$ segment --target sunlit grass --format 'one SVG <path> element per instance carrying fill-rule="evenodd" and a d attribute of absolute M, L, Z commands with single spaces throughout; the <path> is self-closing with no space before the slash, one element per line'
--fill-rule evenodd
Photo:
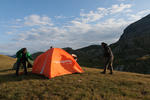
<path fill-rule="evenodd" d="M 18 77 L 15 76 L 15 71 L 13 70 L 8 70 L 6 69 L 10 69 L 10 65 L 8 68 L 2 65 L 0 65 L 0 100 L 150 100 L 150 75 L 137 74 L 133 73 L 121 72 L 115 71 L 113 75 L 108 74 L 104 75 L 100 73 L 102 70 L 94 68 L 90 68 L 82 67 L 83 68 L 85 72 L 82 74 L 74 74 L 57 77 L 53 78 L 54 79 L 49 79 L 39 75 L 33 74 L 31 73 L 31 69 L 32 68 L 28 69 L 29 73 L 27 76 L 23 75 L 21 75 Z M 19 71 L 22 72 L 23 70 Z"/>

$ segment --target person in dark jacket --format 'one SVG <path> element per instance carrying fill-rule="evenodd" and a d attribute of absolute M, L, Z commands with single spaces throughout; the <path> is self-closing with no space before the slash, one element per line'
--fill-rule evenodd
<path fill-rule="evenodd" d="M 113 63 L 114 57 L 111 49 L 106 43 L 102 42 L 101 45 L 103 47 L 104 53 L 105 63 L 104 67 L 104 71 L 101 73 L 105 74 L 108 67 L 110 70 L 110 74 L 113 74 Z"/>
<path fill-rule="evenodd" d="M 16 53 L 17 61 L 16 75 L 18 76 L 19 74 L 18 75 L 20 65 L 23 64 L 24 70 L 25 75 L 27 75 L 27 71 L 26 62 L 28 62 L 28 60 L 33 60 L 30 54 L 29 55 L 29 51 L 28 53 L 26 48 L 23 48 Z"/>

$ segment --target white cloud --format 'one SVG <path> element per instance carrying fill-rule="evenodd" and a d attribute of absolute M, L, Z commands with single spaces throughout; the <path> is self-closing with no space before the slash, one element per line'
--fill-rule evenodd
<path fill-rule="evenodd" d="M 85 33 L 91 28 L 90 24 L 83 23 L 79 21 L 73 20 L 72 22 L 71 20 L 71 25 L 69 26 L 64 26 L 68 28 L 66 29 L 70 32 L 76 32 L 76 34 L 80 33 L 78 34 Z"/>
<path fill-rule="evenodd" d="M 56 19 L 62 19 L 67 18 L 67 17 L 60 15 L 59 16 L 55 16 Z"/>
<path fill-rule="evenodd" d="M 132 10 L 128 8 L 131 8 L 133 6 L 130 4 L 123 4 L 123 3 L 119 5 L 118 4 L 114 5 L 111 6 L 113 7 L 107 8 L 97 8 L 97 10 L 95 11 L 90 11 L 87 13 L 84 12 L 84 10 L 81 10 L 80 16 L 82 17 L 80 19 L 76 19 L 82 21 L 84 23 L 94 22 L 101 19 L 102 18 L 107 15 L 119 13 L 125 13 L 132 12 Z"/>
<path fill-rule="evenodd" d="M 74 20 L 69 21 L 67 25 L 58 26 L 53 23 L 52 22 L 51 18 L 47 16 L 33 15 L 27 16 L 22 19 L 19 21 L 22 27 L 19 28 L 15 35 L 13 39 L 13 46 L 12 48 L 6 47 L 2 47 L 7 49 L 8 48 L 12 50 L 16 51 L 16 48 L 27 47 L 32 52 L 38 51 L 42 51 L 47 49 L 52 45 L 55 47 L 70 47 L 77 48 L 93 44 L 100 44 L 100 42 L 104 41 L 110 43 L 116 42 L 119 38 L 120 36 L 123 32 L 124 28 L 132 22 L 142 17 L 146 14 L 149 13 L 150 10 L 147 10 L 141 11 L 135 14 L 134 15 L 131 9 L 130 10 L 131 5 L 129 4 L 121 4 L 117 5 L 112 5 L 112 6 L 108 8 L 104 8 L 100 7 L 98 8 L 94 11 L 90 11 L 87 13 L 85 13 L 85 10 L 81 10 L 80 15 L 81 16 L 73 19 Z M 121 17 L 116 16 L 118 15 L 120 16 L 121 13 L 122 15 Z M 0 51 L 4 51 L 4 49 L 0 49 Z M 102 20 L 100 19 L 105 18 Z M 60 18 L 62 17 L 57 17 Z"/>
<path fill-rule="evenodd" d="M 132 5 L 130 4 L 121 4 L 119 5 L 113 5 L 110 11 L 111 11 L 112 14 L 118 13 L 124 11 L 126 9 L 131 8 Z"/>
<path fill-rule="evenodd" d="M 76 16 L 71 16 L 67 17 L 67 16 L 60 15 L 58 16 L 54 16 L 54 18 L 59 19 L 70 19 L 75 17 Z"/>
<path fill-rule="evenodd" d="M 101 23 L 97 23 L 93 25 L 88 24 L 77 21 L 72 21 L 70 25 L 68 26 L 63 26 L 66 28 L 59 28 L 54 26 L 48 27 L 50 26 L 42 26 L 39 28 L 33 28 L 22 33 L 18 35 L 18 38 L 16 39 L 20 46 L 21 46 L 21 44 L 33 50 L 37 49 L 38 50 L 45 50 L 45 48 L 49 48 L 50 45 L 53 45 L 57 47 L 71 47 L 76 48 L 81 47 L 87 45 L 94 44 L 98 44 L 103 41 L 110 43 L 114 42 L 118 39 L 124 28 L 124 27 L 129 23 L 122 19 L 108 19 Z"/>
<path fill-rule="evenodd" d="M 90 11 L 90 12 L 86 14 L 82 12 L 81 11 L 80 16 L 83 18 L 81 20 L 85 23 L 89 22 L 93 22 L 97 20 L 98 20 L 103 17 L 103 14 L 101 13 Z"/>
<path fill-rule="evenodd" d="M 128 14 L 128 15 L 130 19 L 131 20 L 135 21 L 140 19 L 148 14 L 150 14 L 150 10 L 148 8 L 147 10 L 143 10 L 138 12 L 139 13 L 133 14 Z"/>
<path fill-rule="evenodd" d="M 24 18 L 24 21 L 25 19 L 24 25 L 29 26 L 35 26 L 35 25 L 39 26 L 44 25 L 48 25 L 52 26 L 54 24 L 52 23 L 50 18 L 46 16 L 42 16 L 42 17 L 38 15 L 31 15 Z"/>

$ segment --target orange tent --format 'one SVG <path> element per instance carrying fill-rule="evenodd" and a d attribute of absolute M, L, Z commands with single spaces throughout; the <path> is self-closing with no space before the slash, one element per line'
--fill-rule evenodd
<path fill-rule="evenodd" d="M 76 73 L 82 73 L 83 71 L 79 65 L 70 54 L 63 50 L 59 48 L 53 48 L 51 49 L 50 49 L 36 58 L 36 60 L 34 62 L 32 70 L 32 73 L 40 74 L 45 76 L 49 78 L 51 78 L 62 75 Z"/>

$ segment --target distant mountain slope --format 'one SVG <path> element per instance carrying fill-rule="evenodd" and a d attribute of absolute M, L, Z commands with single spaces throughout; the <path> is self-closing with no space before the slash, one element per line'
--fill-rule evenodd
<path fill-rule="evenodd" d="M 112 49 L 115 56 L 114 67 L 117 70 L 135 72 L 148 74 L 150 74 L 150 33 L 150 15 L 149 15 L 145 17 L 136 22 L 133 23 L 126 28 L 123 33 L 118 42 L 115 43 L 110 45 Z M 103 56 L 103 52 L 101 46 L 99 45 L 93 45 L 86 47 L 75 50 L 74 50 L 71 48 L 62 48 L 71 54 L 73 53 L 77 55 L 79 64 L 83 66 L 96 67 L 103 67 L 104 62 L 102 56 Z M 33 55 L 35 59 L 40 53 L 41 55 L 41 52 Z"/>
<path fill-rule="evenodd" d="M 128 26 L 124 31 L 124 32 L 121 37 L 117 43 L 113 44 L 115 47 L 115 51 L 119 53 L 121 53 L 123 51 L 125 53 L 132 53 L 132 56 L 134 53 L 136 57 L 141 56 L 145 54 L 150 53 L 150 15 L 147 16 L 136 22 Z"/>
<path fill-rule="evenodd" d="M 64 50 L 71 54 L 76 54 L 78 57 L 78 63 L 83 66 L 94 66 L 94 67 L 102 65 L 102 50 L 100 45 L 92 45 L 87 47 L 86 47 L 75 50 L 73 50 L 73 49 L 69 47 L 65 48 L 63 48 Z M 37 52 L 33 54 L 32 55 L 33 59 L 34 59 L 38 56 L 44 52 Z"/>
<path fill-rule="evenodd" d="M 121 37 L 117 43 L 111 45 L 116 56 L 119 60 L 116 65 L 118 64 L 125 67 L 122 68 L 124 69 L 122 70 L 135 72 L 142 73 L 150 73 L 150 59 L 141 60 L 143 59 L 137 60 L 138 59 L 145 56 L 149 56 L 150 54 L 150 15 L 147 16 L 132 24 L 127 27 L 124 31 L 124 32 Z"/>
<path fill-rule="evenodd" d="M 99 66 L 103 67 L 101 66 L 103 62 L 102 57 L 103 54 L 102 49 L 100 45 L 91 45 L 89 46 L 75 50 L 71 49 L 68 49 L 64 48 L 65 50 L 71 54 L 73 53 L 77 55 L 78 56 L 78 60 L 79 64 L 83 66 L 87 66 L 92 67 L 90 66 L 97 67 L 101 67 Z"/>
<path fill-rule="evenodd" d="M 35 53 L 34 53 L 31 55 L 33 59 L 37 59 L 35 58 L 44 52 L 37 52 Z"/>
<path fill-rule="evenodd" d="M 111 45 L 110 45 L 112 49 L 115 56 L 114 67 L 118 70 L 134 72 L 143 73 L 150 73 L 150 51 L 150 15 L 147 16 L 133 23 L 127 27 L 124 31 L 124 32 L 120 38 L 119 41 Z M 79 62 L 81 65 L 92 66 L 99 66 L 103 65 L 102 50 L 101 46 L 99 45 L 93 45 L 91 46 L 85 47 L 80 49 L 71 51 L 71 53 L 76 53 L 79 57 Z M 70 52 L 70 50 L 67 51 Z M 145 58 L 147 59 L 142 59 Z"/>
<path fill-rule="evenodd" d="M 16 61 L 16 59 L 3 55 L 0 55 L 0 70 L 2 70 L 6 68 L 10 68 L 10 70 L 13 66 L 13 65 Z"/>

